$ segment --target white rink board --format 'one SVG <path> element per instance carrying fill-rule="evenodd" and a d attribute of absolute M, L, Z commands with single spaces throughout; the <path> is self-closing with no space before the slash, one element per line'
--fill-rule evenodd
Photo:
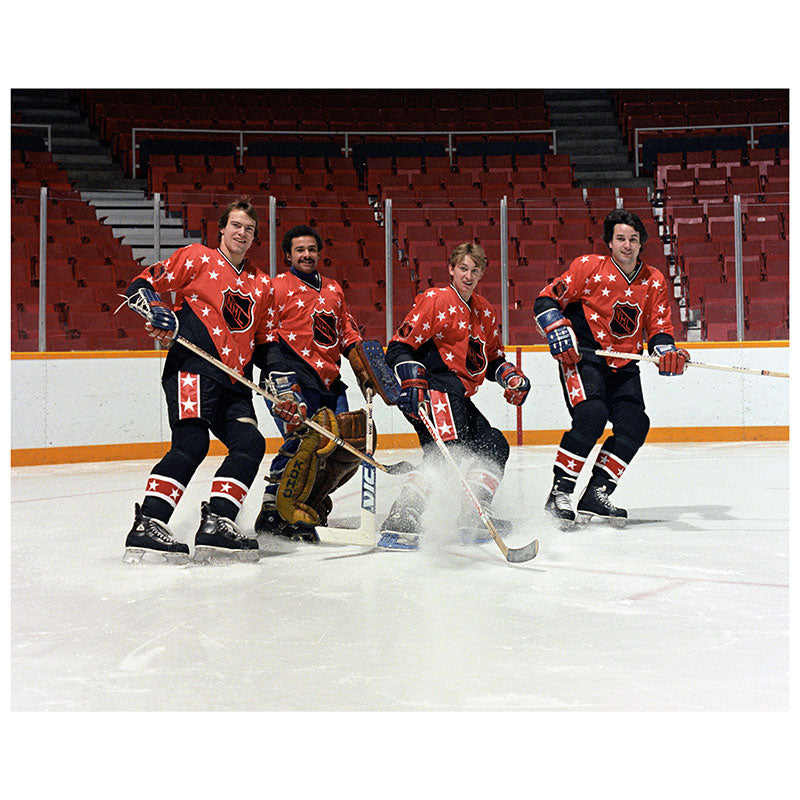
<path fill-rule="evenodd" d="M 160 384 L 161 358 L 59 358 L 55 356 L 49 359 L 11 360 L 11 449 L 156 442 L 170 439 L 165 405 Z M 690 368 L 683 377 L 660 377 L 654 364 L 644 363 L 640 367 L 648 413 L 653 427 L 789 425 L 789 380 Z M 561 392 L 555 363 L 547 352 L 523 352 L 523 369 L 532 381 L 532 391 L 522 410 L 523 430 L 556 430 L 568 427 L 569 420 Z M 709 363 L 789 372 L 789 347 L 740 348 L 696 349 L 695 359 Z M 476 404 L 498 428 L 508 431 L 516 430 L 516 409 L 505 403 L 500 388 L 488 380 L 475 396 Z M 379 433 L 410 433 L 410 427 L 399 411 L 375 402 L 375 421 Z M 347 360 L 342 368 L 352 409 L 364 405 Z M 254 399 L 260 427 L 268 437 L 278 434 L 261 398 Z M 508 355 L 514 361 L 514 351 L 510 347 Z"/>

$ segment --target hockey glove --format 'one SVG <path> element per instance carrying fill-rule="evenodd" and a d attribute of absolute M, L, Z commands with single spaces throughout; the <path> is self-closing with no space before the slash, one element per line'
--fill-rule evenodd
<path fill-rule="evenodd" d="M 531 388 L 530 382 L 524 374 L 509 362 L 503 362 L 498 368 L 496 372 L 496 381 L 505 389 L 504 396 L 505 400 L 509 403 L 518 406 L 522 405 L 525 401 Z"/>
<path fill-rule="evenodd" d="M 683 349 L 679 349 L 673 344 L 667 345 L 656 345 L 653 350 L 654 354 L 659 357 L 658 366 L 659 374 L 667 376 L 682 375 L 685 369 L 686 363 L 692 360 L 689 353 Z"/>
<path fill-rule="evenodd" d="M 581 359 L 576 338 L 571 324 L 558 309 L 551 308 L 542 312 L 536 316 L 537 325 L 544 336 L 546 336 L 551 355 L 564 364 L 571 365 L 578 363 Z"/>
<path fill-rule="evenodd" d="M 396 364 L 395 371 L 401 385 L 401 390 L 396 403 L 400 410 L 415 419 L 419 419 L 418 409 L 421 404 L 429 404 L 430 400 L 426 369 L 422 364 L 412 361 L 406 361 Z"/>
<path fill-rule="evenodd" d="M 293 372 L 270 372 L 268 381 L 276 400 L 270 408 L 272 415 L 283 420 L 286 433 L 292 433 L 303 424 L 307 416 L 307 405 L 301 393 L 301 389 L 297 381 L 297 375 Z"/>
<path fill-rule="evenodd" d="M 142 287 L 128 300 L 128 306 L 146 319 L 145 328 L 150 335 L 166 348 L 170 347 L 178 333 L 179 324 L 175 312 L 164 302 L 159 294 L 153 289 Z"/>

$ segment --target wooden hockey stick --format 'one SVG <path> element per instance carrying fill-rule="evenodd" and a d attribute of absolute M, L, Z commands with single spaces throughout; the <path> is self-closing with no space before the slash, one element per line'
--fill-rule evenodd
<path fill-rule="evenodd" d="M 457 476 L 488 531 L 508 562 L 515 563 L 524 562 L 535 558 L 538 553 L 538 539 L 521 548 L 511 549 L 505 544 L 492 521 L 485 512 L 459 469 L 441 437 L 435 425 L 428 416 L 425 407 L 421 405 L 419 409 L 419 416 L 439 449 Z"/>
<path fill-rule="evenodd" d="M 354 529 L 317 526 L 316 530 L 319 541 L 324 544 L 375 546 L 378 540 L 376 533 L 376 475 L 375 468 L 366 462 L 362 462 L 361 509 L 360 523 L 359 527 Z M 368 388 L 366 392 L 366 414 L 367 418 L 366 439 L 366 453 L 372 456 L 374 444 L 374 432 L 372 414 L 372 391 Z"/>
<path fill-rule="evenodd" d="M 686 362 L 686 367 L 690 366 L 694 367 L 747 374 L 784 378 L 790 378 L 788 373 L 773 371 L 752 369 L 734 366 L 709 364 L 690 360 Z M 643 354 L 623 353 L 605 350 L 592 351 L 597 355 L 607 357 L 630 360 L 648 361 L 654 363 L 658 363 L 660 358 Z"/>
<path fill-rule="evenodd" d="M 413 471 L 414 466 L 405 460 L 395 464 L 385 465 L 375 460 L 371 455 L 367 455 L 358 450 L 336 434 L 311 419 L 305 419 L 304 424 L 327 437 L 349 452 L 355 455 L 363 461 L 389 474 L 403 474 Z M 272 394 L 246 378 L 192 342 L 180 335 L 176 335 L 173 341 L 185 347 L 255 392 L 274 403 L 278 402 L 277 398 Z"/>

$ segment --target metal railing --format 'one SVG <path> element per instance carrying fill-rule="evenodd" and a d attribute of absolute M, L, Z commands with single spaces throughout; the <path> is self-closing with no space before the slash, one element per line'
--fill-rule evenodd
<path fill-rule="evenodd" d="M 52 152 L 52 124 L 36 124 L 32 123 L 28 124 L 22 123 L 11 123 L 12 128 L 16 127 L 25 129 L 38 128 L 42 128 L 46 130 L 46 134 L 45 141 L 48 152 Z"/>
<path fill-rule="evenodd" d="M 301 131 L 200 129 L 155 128 L 139 127 L 131 129 L 131 161 L 132 177 L 136 179 L 139 166 L 138 153 L 141 145 L 137 141 L 137 134 L 147 133 L 216 135 L 237 137 L 238 142 L 236 149 L 238 154 L 239 166 L 243 164 L 247 148 L 246 137 L 272 136 L 302 138 L 311 137 L 342 138 L 341 154 L 346 157 L 351 155 L 353 151 L 350 141 L 352 137 L 439 137 L 446 140 L 445 150 L 452 166 L 457 152 L 456 137 L 492 136 L 505 135 L 525 136 L 533 134 L 546 134 L 552 138 L 551 153 L 558 153 L 556 129 L 484 130 L 454 131 L 398 131 L 394 130 L 372 131 Z"/>
<path fill-rule="evenodd" d="M 779 121 L 770 123 L 745 123 L 734 125 L 710 125 L 694 126 L 690 125 L 667 127 L 634 127 L 635 174 L 639 178 L 642 164 L 640 157 L 640 148 L 644 147 L 639 142 L 639 132 L 666 131 L 719 130 L 726 129 L 749 130 L 748 146 L 753 147 L 758 143 L 755 137 L 755 128 L 764 127 L 774 127 L 789 126 L 788 122 Z"/>

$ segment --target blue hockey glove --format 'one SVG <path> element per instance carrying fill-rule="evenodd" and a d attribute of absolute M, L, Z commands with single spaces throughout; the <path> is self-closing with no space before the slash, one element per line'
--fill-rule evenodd
<path fill-rule="evenodd" d="M 154 289 L 143 287 L 128 299 L 128 306 L 146 319 L 146 329 L 150 335 L 165 347 L 170 347 L 178 333 L 178 319 L 174 311 L 166 304 Z"/>
<path fill-rule="evenodd" d="M 558 309 L 550 308 L 538 314 L 535 318 L 540 331 L 546 336 L 551 355 L 564 364 L 569 365 L 576 364 L 581 359 L 576 338 L 571 324 Z"/>
<path fill-rule="evenodd" d="M 396 402 L 401 411 L 416 419 L 419 419 L 418 410 L 420 405 L 430 403 L 429 389 L 426 369 L 422 364 L 412 361 L 399 362 L 395 367 L 395 372 L 401 385 L 400 392 Z"/>
<path fill-rule="evenodd" d="M 503 362 L 498 368 L 496 372 L 496 381 L 505 389 L 504 398 L 508 403 L 519 406 L 525 402 L 531 387 L 530 382 L 524 374 L 509 362 Z"/>

